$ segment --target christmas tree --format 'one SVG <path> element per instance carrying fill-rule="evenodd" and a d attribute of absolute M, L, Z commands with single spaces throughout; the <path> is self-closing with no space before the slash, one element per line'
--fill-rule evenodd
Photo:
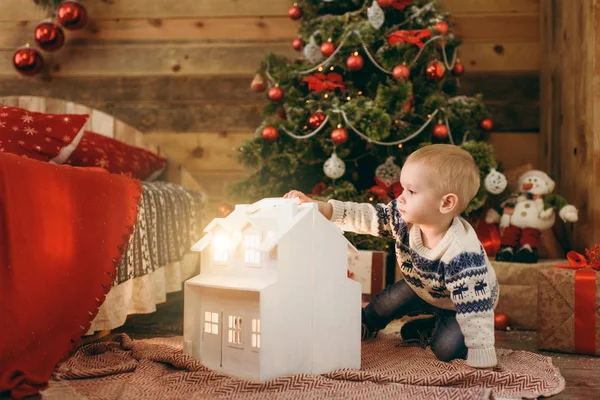
<path fill-rule="evenodd" d="M 418 147 L 434 143 L 451 143 L 462 147 L 472 154 L 481 171 L 482 181 L 497 167 L 493 148 L 485 142 L 494 124 L 480 96 L 469 97 L 457 95 L 458 80 L 465 70 L 457 57 L 461 41 L 453 33 L 448 14 L 442 11 L 436 1 L 426 0 L 298 0 L 289 11 L 290 18 L 300 21 L 299 36 L 291 44 L 301 55 L 295 60 L 268 53 L 250 87 L 256 91 L 266 91 L 268 100 L 263 113 L 265 121 L 257 128 L 255 137 L 237 149 L 238 161 L 250 171 L 249 178 L 230 186 L 233 201 L 253 202 L 262 198 L 280 196 L 294 188 L 322 200 L 333 198 L 346 201 L 387 202 L 402 192 L 399 184 L 400 166 L 404 158 Z M 466 216 L 475 213 L 491 200 L 484 184 L 465 212 Z M 374 238 L 349 235 L 359 248 L 380 249 L 390 243 Z"/>

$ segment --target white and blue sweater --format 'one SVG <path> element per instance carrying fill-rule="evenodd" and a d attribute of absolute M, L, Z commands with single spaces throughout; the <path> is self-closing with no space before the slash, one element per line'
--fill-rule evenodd
<path fill-rule="evenodd" d="M 456 317 L 465 338 L 465 343 L 468 348 L 467 364 L 476 367 L 493 367 L 497 364 L 494 343 L 494 309 L 498 301 L 499 288 L 495 273 L 477 236 L 470 224 L 460 217 L 454 218 L 452 225 L 439 243 L 431 250 L 423 245 L 419 226 L 406 224 L 397 208 L 397 203 L 395 198 L 388 204 L 377 204 L 342 202 L 335 200 L 329 201 L 333 208 L 333 215 L 331 221 L 346 231 L 377 236 L 393 236 L 396 240 L 396 256 L 405 280 L 420 298 L 436 307 L 456 311 Z"/>

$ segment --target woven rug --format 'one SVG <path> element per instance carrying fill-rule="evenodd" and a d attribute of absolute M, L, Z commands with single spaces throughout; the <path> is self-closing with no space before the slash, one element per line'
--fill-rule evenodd
<path fill-rule="evenodd" d="M 470 368 L 461 360 L 445 363 L 438 361 L 430 350 L 417 347 L 398 347 L 398 338 L 384 337 L 362 343 L 362 370 L 340 370 L 324 375 L 303 374 L 286 377 L 263 383 L 241 380 L 211 371 L 191 357 L 182 354 L 182 337 L 162 338 L 135 341 L 121 333 L 111 342 L 96 343 L 82 347 L 69 359 L 58 366 L 48 389 L 42 393 L 44 399 L 54 400 L 89 399 L 203 399 L 207 398 L 266 399 L 402 399 L 410 400 L 431 399 L 519 399 L 553 395 L 563 391 L 565 384 L 564 379 L 548 357 L 523 351 L 498 350 L 499 365 L 495 369 L 483 370 Z"/>

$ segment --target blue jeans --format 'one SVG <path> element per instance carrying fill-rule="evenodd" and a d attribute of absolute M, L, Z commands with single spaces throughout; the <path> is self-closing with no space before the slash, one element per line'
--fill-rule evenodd
<path fill-rule="evenodd" d="M 370 303 L 363 310 L 363 323 L 371 330 L 381 330 L 393 320 L 406 316 L 414 316 L 424 314 L 431 314 L 435 315 L 436 320 L 431 339 L 431 349 L 438 359 L 445 362 L 455 359 L 466 359 L 467 351 L 463 335 L 456 319 L 456 312 L 435 307 L 422 299 L 414 292 L 403 279 L 379 292 Z"/>

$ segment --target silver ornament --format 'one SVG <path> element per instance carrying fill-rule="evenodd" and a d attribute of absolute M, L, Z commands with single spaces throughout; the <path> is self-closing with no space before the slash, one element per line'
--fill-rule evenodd
<path fill-rule="evenodd" d="M 307 60 L 313 64 L 319 62 L 322 58 L 322 54 L 320 48 L 317 44 L 313 36 L 311 36 L 308 44 L 304 47 L 303 52 L 304 56 Z"/>
<path fill-rule="evenodd" d="M 368 19 L 370 23 L 374 29 L 378 29 L 384 24 L 385 20 L 385 16 L 384 12 L 376 0 L 374 0 L 368 10 Z"/>
<path fill-rule="evenodd" d="M 326 176 L 332 179 L 337 179 L 343 176 L 345 172 L 345 164 L 342 159 L 339 158 L 336 153 L 333 153 L 331 157 L 324 162 L 323 170 Z"/>
<path fill-rule="evenodd" d="M 508 183 L 505 175 L 498 171 L 494 168 L 492 168 L 485 178 L 484 181 L 484 186 L 486 190 L 490 193 L 495 194 L 499 194 L 503 192 L 506 188 Z"/>
<path fill-rule="evenodd" d="M 387 186 L 390 186 L 400 181 L 401 168 L 394 163 L 395 157 L 391 156 L 386 159 L 385 163 L 378 166 L 375 171 L 375 176 Z"/>

